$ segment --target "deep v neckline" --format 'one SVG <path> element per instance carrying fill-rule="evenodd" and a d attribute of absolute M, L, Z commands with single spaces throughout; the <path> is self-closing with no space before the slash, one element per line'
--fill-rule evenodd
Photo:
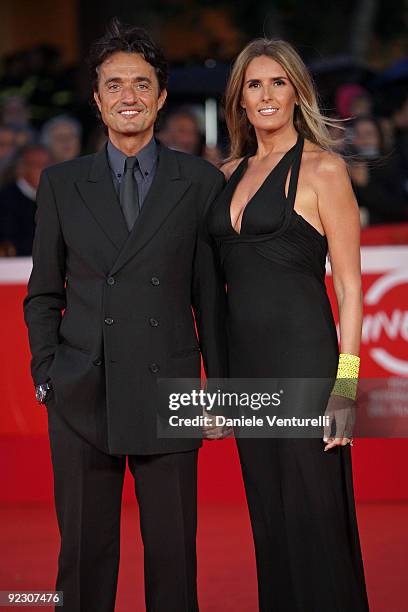
<path fill-rule="evenodd" d="M 266 176 L 258 188 L 244 206 L 241 217 L 240 230 L 239 232 L 236 230 L 232 222 L 231 212 L 233 199 L 239 184 L 241 181 L 248 167 L 249 156 L 245 156 L 231 177 L 231 180 L 237 172 L 238 180 L 233 187 L 231 199 L 229 200 L 230 204 L 227 210 L 228 214 L 229 224 L 232 230 L 237 236 L 241 236 L 244 217 L 248 207 L 263 189 L 277 170 L 287 158 L 290 153 L 298 146 L 301 136 L 299 132 L 298 134 L 296 142 L 281 158 Z"/>

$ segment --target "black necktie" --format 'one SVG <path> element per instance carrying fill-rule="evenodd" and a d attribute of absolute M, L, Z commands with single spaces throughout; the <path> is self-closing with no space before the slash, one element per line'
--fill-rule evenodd
<path fill-rule="evenodd" d="M 120 189 L 120 201 L 123 212 L 129 231 L 131 231 L 140 211 L 138 193 L 138 186 L 134 174 L 134 170 L 138 162 L 136 156 L 132 157 L 127 157 L 125 163 L 125 169 L 124 176 L 121 182 Z"/>

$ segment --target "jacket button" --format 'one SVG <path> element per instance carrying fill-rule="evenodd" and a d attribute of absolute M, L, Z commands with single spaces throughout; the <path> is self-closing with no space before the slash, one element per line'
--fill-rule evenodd
<path fill-rule="evenodd" d="M 106 325 L 113 325 L 114 321 L 113 318 L 108 318 L 110 317 L 106 318 L 105 319 L 104 321 Z"/>
<path fill-rule="evenodd" d="M 152 277 L 151 280 L 152 285 L 157 286 L 160 284 L 160 280 L 156 277 Z"/>
<path fill-rule="evenodd" d="M 155 318 L 151 318 L 150 317 L 149 322 L 152 327 L 156 327 L 160 324 L 159 323 Z"/>
<path fill-rule="evenodd" d="M 102 364 L 102 359 L 100 358 L 96 358 L 93 362 L 94 365 L 97 366 L 101 366 Z"/>
<path fill-rule="evenodd" d="M 108 277 L 107 280 L 107 284 L 109 285 L 113 285 L 115 284 L 115 280 L 114 277 Z"/>
<path fill-rule="evenodd" d="M 149 368 L 152 373 L 158 373 L 160 369 L 159 365 L 155 363 L 151 363 L 153 364 L 150 364 Z"/>

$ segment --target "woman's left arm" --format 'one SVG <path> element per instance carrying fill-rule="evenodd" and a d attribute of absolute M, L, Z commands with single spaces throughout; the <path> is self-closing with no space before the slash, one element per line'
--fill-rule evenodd
<path fill-rule="evenodd" d="M 362 301 L 361 278 L 360 245 L 360 220 L 358 206 L 352 188 L 346 164 L 343 159 L 333 153 L 323 153 L 315 177 L 317 189 L 319 215 L 327 237 L 334 288 L 337 300 L 339 313 L 341 353 L 348 353 L 354 355 L 359 355 L 362 326 Z"/>
<path fill-rule="evenodd" d="M 362 324 L 362 302 L 360 248 L 360 223 L 358 206 L 353 191 L 345 162 L 336 154 L 325 153 L 315 176 L 317 187 L 319 214 L 327 238 L 334 285 L 339 311 L 341 353 L 359 356 Z M 344 446 L 352 442 L 352 436 L 355 418 L 355 402 L 347 397 L 335 394 L 330 397 L 326 411 L 331 423 L 324 431 L 325 452 L 339 445 Z M 331 429 L 334 420 L 336 432 L 332 438 Z"/>

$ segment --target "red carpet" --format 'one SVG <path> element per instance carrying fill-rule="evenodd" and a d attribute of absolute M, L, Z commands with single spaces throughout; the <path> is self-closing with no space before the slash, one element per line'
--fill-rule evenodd
<path fill-rule="evenodd" d="M 201 502 L 199 510 L 199 532 L 198 541 L 199 563 L 199 588 L 201 612 L 256 612 L 256 584 L 253 553 L 246 507 L 239 502 L 218 504 Z M 58 539 L 55 515 L 51 504 L 3 504 L 0 510 L 0 590 L 16 590 L 49 589 L 53 587 L 58 549 Z M 371 612 L 407 612 L 406 585 L 408 538 L 408 503 L 372 502 L 358 504 L 359 522 L 371 608 Z M 142 551 L 139 532 L 136 503 L 128 502 L 123 505 L 122 536 L 122 552 L 116 612 L 140 612 L 144 610 L 143 598 Z"/>

